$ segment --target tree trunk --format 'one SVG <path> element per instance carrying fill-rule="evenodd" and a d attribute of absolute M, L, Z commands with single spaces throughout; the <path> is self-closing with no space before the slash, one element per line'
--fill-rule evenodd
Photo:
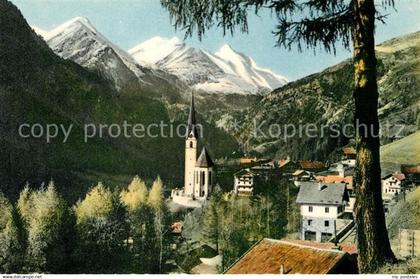
<path fill-rule="evenodd" d="M 387 262 L 395 262 L 395 257 L 391 249 L 386 227 L 381 192 L 381 182 L 379 130 L 379 123 L 377 111 L 378 101 L 378 92 L 376 78 L 376 62 L 374 37 L 375 11 L 374 0 L 353 0 L 354 24 L 352 27 L 353 53 L 355 76 L 354 100 L 355 104 L 355 124 L 357 147 L 357 158 L 355 172 L 355 191 L 356 195 L 355 212 L 355 219 L 357 230 L 358 258 L 359 272 L 364 273 L 375 272 L 380 266 Z"/>

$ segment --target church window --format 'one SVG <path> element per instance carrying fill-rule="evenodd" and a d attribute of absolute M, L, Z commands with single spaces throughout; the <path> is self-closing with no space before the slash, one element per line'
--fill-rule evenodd
<path fill-rule="evenodd" d="M 201 173 L 201 185 L 204 185 L 205 183 L 205 173 L 203 170 Z"/>
<path fill-rule="evenodd" d="M 212 185 L 212 172 L 210 171 L 208 175 L 208 184 L 211 185 Z"/>
<path fill-rule="evenodd" d="M 193 149 L 193 142 L 191 140 L 189 145 L 191 149 L 192 147 Z"/>

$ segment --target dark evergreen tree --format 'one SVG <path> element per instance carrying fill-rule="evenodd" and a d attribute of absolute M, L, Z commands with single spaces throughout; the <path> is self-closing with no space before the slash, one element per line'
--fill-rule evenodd
<path fill-rule="evenodd" d="M 4 196 L 0 191 L 0 273 L 21 273 L 23 272 L 22 268 L 24 264 L 24 259 L 26 244 L 26 235 L 21 218 L 18 212 Z"/>
<path fill-rule="evenodd" d="M 379 15 L 373 0 L 212 0 L 208 1 L 194 0 L 161 0 L 162 5 L 168 10 L 176 28 L 186 29 L 186 36 L 190 36 L 195 32 L 201 38 L 209 28 L 216 26 L 222 28 L 224 33 L 229 32 L 233 33 L 238 26 L 240 32 L 248 32 L 248 13 L 253 12 L 257 13 L 264 9 L 268 9 L 277 17 L 278 23 L 274 31 L 278 45 L 290 49 L 295 43 L 300 51 L 305 44 L 308 48 L 322 47 L 328 52 L 335 52 L 336 44 L 341 43 L 348 49 L 352 46 L 353 52 L 355 82 L 353 95 L 355 103 L 354 121 L 356 126 L 357 158 L 355 177 L 355 186 L 356 198 L 355 211 L 357 230 L 359 268 L 362 273 L 375 271 L 386 262 L 395 262 L 395 257 L 390 246 L 386 228 L 381 194 L 379 140 L 379 125 L 377 109 L 378 105 L 378 94 L 376 76 L 376 62 L 374 32 L 376 19 L 383 21 L 385 16 Z M 381 0 L 381 4 L 385 7 L 393 4 L 393 0 Z"/>
<path fill-rule="evenodd" d="M 209 202 L 204 209 L 204 215 L 202 219 L 202 228 L 203 226 L 202 237 L 203 241 L 211 246 L 219 253 L 219 242 L 221 226 L 220 224 L 223 217 L 221 213 L 222 208 L 221 207 L 223 193 L 219 185 L 216 185 L 210 198 Z"/>

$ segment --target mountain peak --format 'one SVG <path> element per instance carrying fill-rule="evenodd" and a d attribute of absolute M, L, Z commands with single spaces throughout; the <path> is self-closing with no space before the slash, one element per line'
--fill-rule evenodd
<path fill-rule="evenodd" d="M 232 48 L 230 44 L 226 43 L 219 49 L 218 53 L 219 52 L 223 52 L 227 53 L 228 52 L 232 52 L 236 53 L 236 51 Z"/>
<path fill-rule="evenodd" d="M 91 23 L 88 18 L 79 16 L 73 18 L 58 26 L 46 34 L 46 38 L 44 39 L 49 39 L 56 36 L 56 35 L 82 27 L 85 28 L 94 33 L 97 33 L 97 31 L 93 25 Z"/>
<path fill-rule="evenodd" d="M 168 38 L 157 36 L 155 36 L 139 44 L 128 51 L 132 55 L 135 60 L 141 64 L 152 65 L 159 61 L 167 56 L 175 50 L 185 47 L 185 43 L 176 37 Z"/>

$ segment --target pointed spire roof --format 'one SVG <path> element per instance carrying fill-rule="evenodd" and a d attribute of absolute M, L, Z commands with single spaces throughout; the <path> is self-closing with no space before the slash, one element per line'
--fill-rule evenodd
<path fill-rule="evenodd" d="M 191 94 L 190 109 L 189 111 L 187 127 L 187 138 L 191 136 L 196 137 L 198 136 L 197 129 L 195 112 L 194 97 L 192 92 Z"/>
<path fill-rule="evenodd" d="M 206 148 L 204 147 L 199 157 L 196 162 L 195 166 L 198 167 L 210 167 L 214 166 L 214 164 L 209 154 L 208 153 Z"/>

